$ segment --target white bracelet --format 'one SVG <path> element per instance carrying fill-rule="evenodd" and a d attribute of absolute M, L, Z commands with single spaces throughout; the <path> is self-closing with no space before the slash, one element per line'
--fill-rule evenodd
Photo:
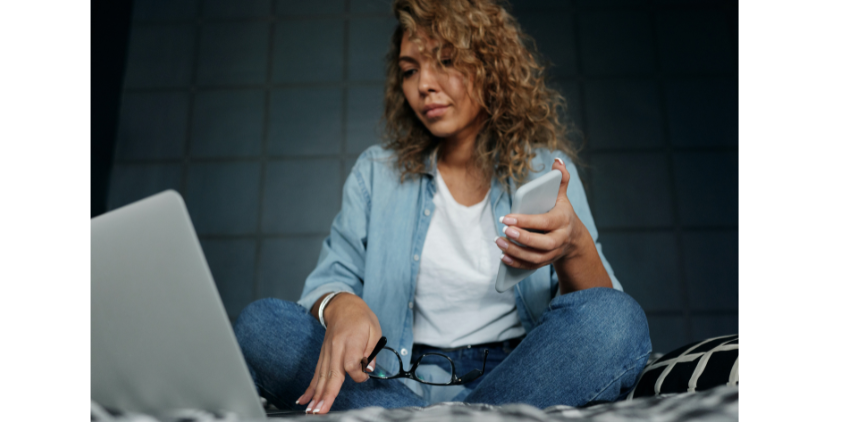
<path fill-rule="evenodd" d="M 321 324 L 324 328 L 327 328 L 326 323 L 324 317 L 324 312 L 325 308 L 332 298 L 336 295 L 344 291 L 336 291 L 326 296 L 321 303 L 318 312 L 319 316 L 319 320 Z"/>

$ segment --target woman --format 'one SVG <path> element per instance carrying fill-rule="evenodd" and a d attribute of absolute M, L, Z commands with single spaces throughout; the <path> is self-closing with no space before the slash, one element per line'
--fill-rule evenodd
<path fill-rule="evenodd" d="M 565 100 L 544 85 L 542 68 L 527 48 L 516 20 L 492 0 L 394 0 L 393 9 L 399 22 L 388 57 L 385 108 L 387 138 L 383 147 L 371 147 L 360 156 L 345 184 L 342 208 L 324 242 L 316 269 L 308 276 L 299 304 L 265 298 L 246 307 L 234 328 L 259 392 L 278 407 L 317 413 L 368 406 L 420 406 L 450 400 L 497 404 L 522 401 L 539 407 L 616 400 L 625 396 L 638 378 L 651 350 L 646 318 L 639 305 L 623 292 L 596 243 L 597 234 L 575 165 L 576 155 L 567 143 L 556 110 Z M 404 370 L 422 353 L 447 353 L 455 362 L 458 375 L 481 365 L 487 348 L 485 375 L 472 382 L 450 386 L 432 386 L 413 381 L 371 379 L 361 365 L 383 335 L 399 354 Z M 562 173 L 559 197 L 553 211 L 540 215 L 508 214 L 516 187 L 553 169 Z M 502 295 L 493 287 L 500 260 L 508 266 L 537 271 Z M 368 364 L 367 371 L 391 366 L 395 357 L 381 355 Z M 433 364 L 430 375 L 445 370 Z"/>

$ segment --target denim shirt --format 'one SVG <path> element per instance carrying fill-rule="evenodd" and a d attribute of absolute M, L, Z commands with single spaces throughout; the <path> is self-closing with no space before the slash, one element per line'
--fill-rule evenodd
<path fill-rule="evenodd" d="M 388 346 L 398 351 L 406 368 L 410 367 L 413 338 L 413 307 L 416 281 L 431 214 L 434 210 L 433 198 L 436 191 L 436 156 L 434 152 L 428 160 L 425 171 L 419 177 L 401 182 L 399 173 L 394 166 L 395 154 L 391 151 L 374 145 L 361 154 L 344 184 L 342 208 L 333 221 L 329 236 L 324 240 L 317 265 L 306 280 L 299 304 L 309 310 L 323 294 L 335 291 L 346 291 L 360 296 L 377 316 Z M 541 316 L 558 292 L 558 279 L 552 264 L 537 270 L 513 287 L 518 316 L 527 333 L 537 326 Z M 567 195 L 577 215 L 591 234 L 602 262 L 611 279 L 614 289 L 623 290 L 603 254 L 587 200 L 575 165 L 562 152 L 537 149 L 527 181 L 533 180 L 549 172 L 555 157 L 561 157 L 571 175 Z M 490 201 L 497 233 L 502 233 L 504 225 L 499 222 L 499 217 L 509 214 L 516 185 L 511 181 L 508 194 L 495 176 L 490 192 Z M 388 362 L 376 362 L 380 366 L 389 367 Z"/>

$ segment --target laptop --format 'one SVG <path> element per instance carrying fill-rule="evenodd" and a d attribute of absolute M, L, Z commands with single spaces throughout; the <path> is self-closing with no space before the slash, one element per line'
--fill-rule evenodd
<path fill-rule="evenodd" d="M 94 218 L 91 222 L 91 398 L 100 405 L 125 411 L 152 413 L 181 408 L 234 412 L 244 418 L 264 419 L 266 415 L 247 367 L 182 198 L 176 191 L 169 190 Z"/>

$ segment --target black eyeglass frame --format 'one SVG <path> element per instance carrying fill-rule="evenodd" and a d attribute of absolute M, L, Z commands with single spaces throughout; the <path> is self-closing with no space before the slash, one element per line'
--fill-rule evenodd
<path fill-rule="evenodd" d="M 484 354 L 482 370 L 477 369 L 473 369 L 460 378 L 456 374 L 455 365 L 453 360 L 449 356 L 437 353 L 426 353 L 422 355 L 412 364 L 411 369 L 407 371 L 403 369 L 402 359 L 398 352 L 392 348 L 384 346 L 387 342 L 386 337 L 382 337 L 377 344 L 369 358 L 362 359 L 362 370 L 372 378 L 379 379 L 386 379 L 407 378 L 422 383 L 430 385 L 457 385 L 467 383 L 475 380 L 484 374 L 486 362 L 488 354 L 488 349 L 486 349 Z M 415 373 L 421 361 L 425 356 L 438 356 L 446 359 L 450 362 L 451 368 L 451 378 L 450 382 L 444 383 L 435 383 L 416 378 Z M 389 350 L 395 354 L 398 360 L 399 366 L 399 371 L 397 374 L 387 377 L 376 376 L 371 373 L 366 371 L 367 364 L 373 360 L 379 352 L 384 349 Z"/>

